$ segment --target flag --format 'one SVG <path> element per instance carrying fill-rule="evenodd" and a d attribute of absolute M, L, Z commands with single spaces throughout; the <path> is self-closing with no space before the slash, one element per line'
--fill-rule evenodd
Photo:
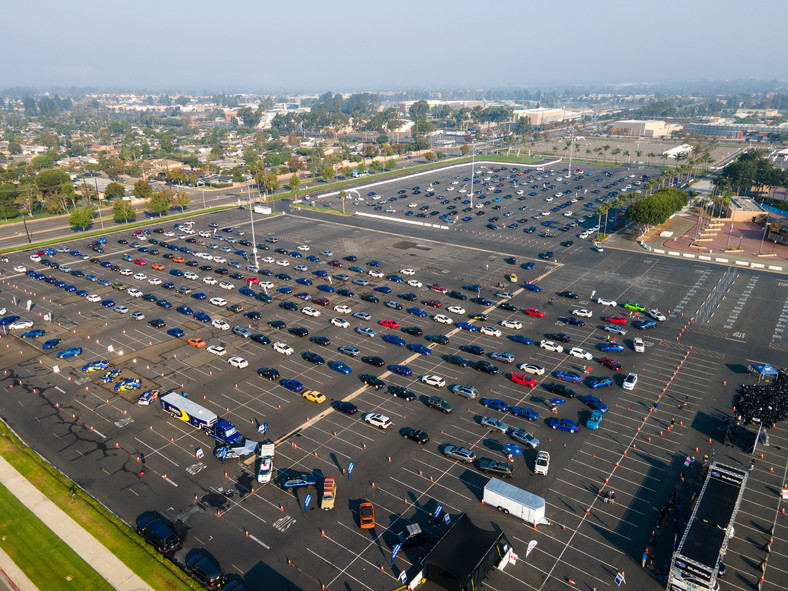
<path fill-rule="evenodd" d="M 442 510 L 442 506 L 440 505 L 438 505 L 435 509 L 433 515 L 435 520 L 437 520 Z"/>
<path fill-rule="evenodd" d="M 450 515 L 449 515 L 448 512 L 444 513 L 444 523 L 447 525 L 449 525 L 451 521 Z"/>
<path fill-rule="evenodd" d="M 113 345 L 109 345 L 107 348 L 108 352 L 114 352 L 114 348 Z"/>
<path fill-rule="evenodd" d="M 396 544 L 393 548 L 392 550 L 391 563 L 393 567 L 393 565 L 396 557 L 401 548 L 401 544 Z"/>
<path fill-rule="evenodd" d="M 532 540 L 529 544 L 526 553 L 526 558 L 528 557 L 537 544 L 537 540 Z"/>
<path fill-rule="evenodd" d="M 258 427 L 258 432 L 264 435 L 266 434 L 268 426 L 267 422 L 264 423 Z"/>
<path fill-rule="evenodd" d="M 307 494 L 304 501 L 304 509 L 306 515 L 307 510 L 312 498 L 312 496 L 311 494 Z"/>
<path fill-rule="evenodd" d="M 351 475 L 352 471 L 354 467 L 354 462 L 350 462 L 348 465 L 347 474 L 348 481 Z"/>
<path fill-rule="evenodd" d="M 199 447 L 195 449 L 195 452 L 196 458 L 199 459 L 203 458 L 204 454 L 203 450 Z"/>
<path fill-rule="evenodd" d="M 407 580 L 407 573 L 406 571 L 402 571 L 399 576 L 399 580 L 403 583 L 405 583 Z"/>

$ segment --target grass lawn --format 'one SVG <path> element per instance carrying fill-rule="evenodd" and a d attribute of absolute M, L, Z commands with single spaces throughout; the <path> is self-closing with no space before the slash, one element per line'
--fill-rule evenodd
<path fill-rule="evenodd" d="M 526 164 L 535 162 L 545 159 L 541 156 L 522 156 L 494 155 L 484 155 L 477 158 L 481 161 L 489 161 L 513 163 L 519 163 Z"/>
<path fill-rule="evenodd" d="M 299 203 L 291 206 L 292 207 L 298 209 L 310 210 L 323 212 L 343 216 L 351 216 L 354 214 L 351 212 L 346 212 L 344 213 L 338 210 L 332 208 L 308 205 L 303 204 Z"/>
<path fill-rule="evenodd" d="M 113 588 L 95 571 L 4 487 L 0 484 L 0 529 L 2 536 L 0 546 L 24 572 L 39 589 L 60 589 L 73 586 L 78 589 L 109 590 Z"/>
<path fill-rule="evenodd" d="M 29 481 L 62 510 L 89 532 L 126 565 L 154 589 L 168 591 L 177 591 L 201 588 L 174 565 L 145 544 L 140 537 L 121 521 L 22 443 L 4 423 L 0 422 L 0 454 Z M 46 562 L 47 568 L 42 567 L 41 552 L 44 542 L 36 540 L 29 544 L 29 550 L 17 539 L 14 543 L 0 542 L 4 550 L 14 559 L 17 564 L 40 589 L 61 589 L 66 587 L 58 577 L 67 572 L 80 573 L 75 561 L 82 561 L 76 554 L 72 554 L 74 560 L 56 562 L 56 558 L 47 556 Z M 0 501 L 0 537 L 5 536 L 11 539 L 17 511 L 8 504 L 4 496 Z M 80 589 L 112 589 L 99 577 L 97 584 L 91 584 L 87 577 Z M 58 538 L 30 513 L 40 527 L 44 528 L 51 538 Z M 51 584 L 40 583 L 37 577 L 51 577 Z M 87 567 L 94 578 L 99 575 Z M 0 486 L 0 491 L 8 495 L 8 491 Z M 28 510 L 12 498 L 24 511 Z M 18 545 L 20 549 L 11 548 Z"/>

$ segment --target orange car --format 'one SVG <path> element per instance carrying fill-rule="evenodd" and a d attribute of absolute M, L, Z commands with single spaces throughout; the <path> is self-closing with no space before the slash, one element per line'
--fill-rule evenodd
<path fill-rule="evenodd" d="M 165 268 L 163 264 L 159 263 L 154 263 L 153 265 L 152 263 L 152 268 L 156 270 L 165 270 Z"/>
<path fill-rule="evenodd" d="M 201 348 L 206 346 L 206 342 L 202 339 L 200 338 L 194 337 L 189 339 L 188 339 L 187 343 L 197 348 Z"/>
<path fill-rule="evenodd" d="M 370 529 L 375 527 L 374 506 L 369 502 L 364 502 L 359 505 L 359 524 L 362 529 Z"/>
<path fill-rule="evenodd" d="M 181 263 L 185 262 L 185 260 L 184 258 L 180 256 L 177 256 L 172 259 L 174 263 Z"/>

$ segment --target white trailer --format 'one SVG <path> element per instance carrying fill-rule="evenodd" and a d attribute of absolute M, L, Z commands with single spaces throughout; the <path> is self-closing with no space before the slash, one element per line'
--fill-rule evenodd
<path fill-rule="evenodd" d="M 493 478 L 484 486 L 483 503 L 496 508 L 503 513 L 514 515 L 531 525 L 551 525 L 545 517 L 545 499 L 497 479 Z"/>

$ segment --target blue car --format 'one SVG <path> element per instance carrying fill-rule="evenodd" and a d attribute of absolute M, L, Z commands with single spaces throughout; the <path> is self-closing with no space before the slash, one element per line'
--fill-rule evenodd
<path fill-rule="evenodd" d="M 374 291 L 387 294 L 391 293 L 392 291 L 390 287 L 383 285 L 385 286 L 379 286 L 374 288 Z"/>
<path fill-rule="evenodd" d="M 567 431 L 571 433 L 575 433 L 579 431 L 581 425 L 569 419 L 558 419 L 554 418 L 549 421 L 549 426 L 554 429 L 558 430 Z"/>
<path fill-rule="evenodd" d="M 500 412 L 507 412 L 510 408 L 508 404 L 499 399 L 492 399 L 484 398 L 479 401 L 482 405 Z"/>
<path fill-rule="evenodd" d="M 541 288 L 537 285 L 532 283 L 525 283 L 524 285 L 525 289 L 526 289 L 533 292 L 541 292 Z"/>
<path fill-rule="evenodd" d="M 121 369 L 114 369 L 105 373 L 99 380 L 103 383 L 108 383 L 113 381 L 121 375 Z"/>
<path fill-rule="evenodd" d="M 287 295 L 291 294 L 293 292 L 292 288 L 288 286 L 284 286 L 284 287 L 279 288 L 276 290 L 280 293 Z"/>
<path fill-rule="evenodd" d="M 62 351 L 57 354 L 57 359 L 64 359 L 73 357 L 78 356 L 82 354 L 82 347 L 72 347 Z"/>
<path fill-rule="evenodd" d="M 657 321 L 650 319 L 646 320 L 636 321 L 632 324 L 635 328 L 643 330 L 644 329 L 653 328 L 657 326 Z"/>
<path fill-rule="evenodd" d="M 58 345 L 61 341 L 61 339 L 59 338 L 53 338 L 55 339 L 50 339 L 45 342 L 42 347 L 43 349 L 47 350 L 52 349 Z"/>
<path fill-rule="evenodd" d="M 407 346 L 410 351 L 424 355 L 431 355 L 431 350 L 427 347 L 423 345 L 419 344 L 411 344 Z"/>
<path fill-rule="evenodd" d="M 399 346 L 405 346 L 405 340 L 398 336 L 390 334 L 387 334 L 382 337 L 383 341 L 387 343 L 392 344 Z"/>
<path fill-rule="evenodd" d="M 199 292 L 192 294 L 191 297 L 198 300 L 203 300 L 207 298 L 207 295 L 202 292 Z"/>
<path fill-rule="evenodd" d="M 624 347 L 622 345 L 615 343 L 604 343 L 599 345 L 599 350 L 605 352 L 619 352 L 624 350 Z"/>
<path fill-rule="evenodd" d="M 598 398 L 587 394 L 584 398 L 585 403 L 593 410 L 597 410 L 602 413 L 606 413 L 608 411 L 608 407 Z M 605 378 L 609 380 L 611 378 Z"/>
<path fill-rule="evenodd" d="M 520 407 L 516 406 L 510 408 L 510 412 L 515 415 L 534 421 L 539 420 L 539 413 L 527 407 Z"/>
<path fill-rule="evenodd" d="M 32 329 L 21 334 L 19 338 L 37 338 L 44 335 L 46 331 L 39 329 Z"/>
<path fill-rule="evenodd" d="M 204 323 L 208 323 L 212 321 L 212 318 L 207 314 L 203 312 L 198 312 L 194 314 L 194 319 Z"/>
<path fill-rule="evenodd" d="M 398 282 L 402 282 L 405 280 L 403 278 L 395 274 L 391 274 L 386 277 L 390 281 L 400 283 Z"/>
<path fill-rule="evenodd" d="M 176 307 L 176 311 L 182 314 L 189 316 L 193 314 L 193 310 L 190 307 L 183 305 Z"/>
<path fill-rule="evenodd" d="M 561 380 L 572 383 L 581 383 L 583 379 L 582 375 L 575 372 L 569 371 L 559 371 L 556 373 L 556 377 Z"/>
<path fill-rule="evenodd" d="M 528 262 L 521 265 L 522 270 L 523 269 L 528 270 L 534 267 L 536 263 L 532 262 Z"/>
<path fill-rule="evenodd" d="M 332 286 L 324 284 L 322 284 L 317 286 L 317 289 L 324 292 L 330 293 L 334 293 L 336 291 L 335 290 Z"/>
<path fill-rule="evenodd" d="M 99 360 L 101 361 L 96 361 L 86 364 L 81 368 L 82 372 L 88 373 L 98 371 L 105 369 L 109 367 L 109 361 L 103 360 Z"/>
<path fill-rule="evenodd" d="M 403 376 L 408 376 L 412 375 L 412 370 L 408 366 L 404 365 L 390 365 L 386 368 L 393 373 Z"/>
<path fill-rule="evenodd" d="M 456 326 L 460 328 L 461 329 L 466 330 L 472 332 L 478 331 L 478 327 L 474 325 L 464 321 L 456 324 Z"/>
<path fill-rule="evenodd" d="M 311 286 L 313 283 L 310 279 L 298 277 L 295 281 L 297 283 L 307 286 Z"/>
<path fill-rule="evenodd" d="M 183 277 L 184 276 L 184 272 L 179 269 L 171 269 L 169 272 L 169 274 L 174 275 L 172 276 Z"/>
<path fill-rule="evenodd" d="M 180 338 L 181 337 L 185 334 L 183 330 L 180 328 L 175 327 L 177 328 L 172 328 L 167 330 L 166 332 L 171 336 Z"/>
<path fill-rule="evenodd" d="M 247 287 L 242 287 L 238 290 L 240 294 L 250 297 L 254 297 L 256 294 L 253 290 Z"/>
<path fill-rule="evenodd" d="M 314 255 L 311 255 L 307 257 L 307 260 L 313 262 L 319 262 L 320 260 L 320 258 Z"/>
<path fill-rule="evenodd" d="M 602 377 L 593 377 L 588 380 L 587 385 L 593 389 L 596 389 L 601 387 L 605 387 L 609 386 L 613 384 L 613 380 L 606 376 Z"/>
<path fill-rule="evenodd" d="M 598 428 L 604 415 L 598 410 L 594 410 L 589 417 L 586 422 L 586 427 L 593 430 L 599 429 Z"/>
<path fill-rule="evenodd" d="M 532 344 L 532 340 L 530 338 L 515 334 L 516 335 L 511 335 L 507 337 L 511 340 L 511 341 L 523 344 L 528 345 Z"/>
<path fill-rule="evenodd" d="M 77 289 L 74 285 L 67 285 L 62 288 L 66 291 L 72 293 L 78 290 Z"/>
<path fill-rule="evenodd" d="M 379 267 L 381 266 L 380 262 L 376 260 L 371 260 L 373 261 L 368 261 L 366 264 L 371 267 Z"/>
<path fill-rule="evenodd" d="M 327 365 L 330 369 L 346 375 L 352 373 L 352 368 L 346 364 L 340 361 L 330 361 Z"/>
<path fill-rule="evenodd" d="M 113 300 L 109 299 L 105 299 L 100 302 L 100 305 L 107 308 L 111 307 L 115 307 L 115 303 Z"/>
<path fill-rule="evenodd" d="M 427 312 L 418 307 L 413 307 L 406 309 L 407 313 L 420 317 L 425 317 L 429 314 Z"/>
<path fill-rule="evenodd" d="M 284 379 L 280 381 L 280 385 L 289 390 L 298 393 L 303 391 L 304 387 L 300 382 L 294 379 Z"/>
<path fill-rule="evenodd" d="M 324 270 L 315 270 L 317 271 L 313 271 L 313 275 L 319 277 L 327 277 L 328 275 L 328 273 Z"/>

